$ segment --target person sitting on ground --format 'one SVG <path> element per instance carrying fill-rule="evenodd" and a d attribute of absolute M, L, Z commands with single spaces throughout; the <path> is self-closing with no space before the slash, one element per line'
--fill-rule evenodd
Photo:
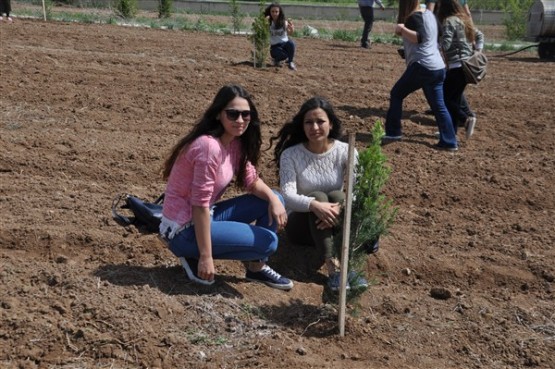
<path fill-rule="evenodd" d="M 405 58 L 407 69 L 393 87 L 390 93 L 390 105 L 386 117 L 384 143 L 401 140 L 402 134 L 401 119 L 404 99 L 410 94 L 422 88 L 429 104 L 434 113 L 439 132 L 439 142 L 434 146 L 439 150 L 458 151 L 458 145 L 452 121 L 445 105 L 443 94 L 443 84 L 445 77 L 445 64 L 440 53 L 438 42 L 439 27 L 435 17 L 431 11 L 421 8 L 418 0 L 400 0 L 399 7 L 398 23 L 395 29 L 395 33 L 403 38 Z"/>
<path fill-rule="evenodd" d="M 334 256 L 334 235 L 341 235 L 339 221 L 345 196 L 343 189 L 348 163 L 348 144 L 338 141 L 342 131 L 341 122 L 328 101 L 320 97 L 313 97 L 305 102 L 292 120 L 284 125 L 276 136 L 272 137 L 270 143 L 277 142 L 274 152 L 274 160 L 277 165 L 281 189 L 289 215 L 289 220 L 285 230 L 288 238 L 293 244 L 317 246 L 324 259 L 328 274 L 328 286 L 335 291 L 339 289 L 340 282 L 338 264 Z M 367 287 L 367 281 L 352 272 L 349 279 L 350 288 Z"/>
<path fill-rule="evenodd" d="M 482 32 L 476 29 L 471 19 L 457 0 L 441 0 L 441 4 L 439 8 L 438 19 L 442 25 L 443 29 L 443 34 L 441 40 L 441 45 L 448 67 L 443 89 L 445 102 L 454 125 L 455 133 L 459 124 L 464 124 L 466 128 L 466 139 L 472 136 L 476 122 L 476 118 L 474 113 L 468 114 L 462 109 L 463 103 L 463 94 L 467 84 L 462 66 L 462 61 L 469 58 L 474 52 L 474 50 L 482 50 L 484 43 L 484 37 Z"/>
<path fill-rule="evenodd" d="M 289 38 L 288 34 L 292 34 L 294 31 L 294 27 L 293 23 L 290 19 L 286 19 L 281 5 L 272 2 L 265 10 L 265 15 L 269 22 L 270 32 L 270 54 L 273 59 L 275 66 L 279 66 L 282 61 L 286 60 L 286 61 L 290 70 L 297 70 L 295 62 L 294 64 L 294 59 L 296 47 L 295 43 Z"/>
<path fill-rule="evenodd" d="M 276 251 L 278 244 L 277 229 L 284 227 L 287 222 L 287 216 L 282 196 L 277 192 L 270 189 L 258 175 L 255 168 L 260 158 L 261 136 L 260 122 L 256 107 L 247 91 L 238 85 L 229 85 L 221 88 L 210 105 L 196 125 L 173 148 L 163 167 L 163 178 L 167 180 L 160 231 L 161 238 L 166 241 L 171 251 L 180 258 L 190 280 L 200 284 L 209 285 L 214 282 L 215 272 L 214 259 L 242 260 L 246 266 L 246 280 L 257 281 L 278 289 L 290 290 L 294 283 L 276 272 L 266 264 L 267 258 Z M 218 202 L 234 177 L 238 188 L 244 188 L 250 193 Z"/>

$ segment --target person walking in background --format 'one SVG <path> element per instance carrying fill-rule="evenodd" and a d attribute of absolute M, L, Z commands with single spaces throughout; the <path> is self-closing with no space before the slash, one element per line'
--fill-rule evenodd
<path fill-rule="evenodd" d="M 458 151 L 458 145 L 452 121 L 444 102 L 443 89 L 443 84 L 445 76 L 445 64 L 439 50 L 438 39 L 439 29 L 437 21 L 434 15 L 431 11 L 421 8 L 418 0 L 400 0 L 398 22 L 395 29 L 395 33 L 403 38 L 403 43 L 405 52 L 406 70 L 393 87 L 390 94 L 390 105 L 386 117 L 384 143 L 402 139 L 402 132 L 401 121 L 403 100 L 411 93 L 422 88 L 426 98 L 434 114 L 439 131 L 439 142 L 434 146 L 438 149 L 453 151 Z"/>
<path fill-rule="evenodd" d="M 372 29 L 374 20 L 374 1 L 383 11 L 385 8 L 381 0 L 358 0 L 358 4 L 361 16 L 364 21 L 364 25 L 361 40 L 361 47 L 367 49 L 371 48 L 371 41 L 369 38 L 370 33 Z"/>
<path fill-rule="evenodd" d="M 290 19 L 286 19 L 281 5 L 272 2 L 265 10 L 265 15 L 270 24 L 270 54 L 273 59 L 275 66 L 279 66 L 281 62 L 285 60 L 287 62 L 289 69 L 295 71 L 297 68 L 294 59 L 296 48 L 295 43 L 290 39 L 288 35 L 294 33 L 294 25 Z"/>
<path fill-rule="evenodd" d="M 261 136 L 259 116 L 250 95 L 239 85 L 229 85 L 221 88 L 197 124 L 174 146 L 163 168 L 163 177 L 167 182 L 160 231 L 160 235 L 175 255 L 180 258 L 189 279 L 200 284 L 209 285 L 213 283 L 215 274 L 214 259 L 242 260 L 246 268 L 246 279 L 260 282 L 277 289 L 288 290 L 293 287 L 293 283 L 276 272 L 266 264 L 267 258 L 276 251 L 278 243 L 276 231 L 287 223 L 287 216 L 281 195 L 271 190 L 258 176 L 255 168 L 260 156 Z M 217 203 L 235 176 L 237 188 L 244 188 L 250 193 Z"/>
<path fill-rule="evenodd" d="M 2 14 L 4 14 L 6 15 L 6 19 L 8 22 L 12 22 L 13 20 L 11 16 L 10 17 L 11 9 L 11 0 L 0 0 L 0 21 L 4 20 L 3 19 Z"/>
<path fill-rule="evenodd" d="M 289 240 L 294 244 L 316 246 L 324 259 L 328 274 L 328 285 L 331 290 L 338 291 L 340 283 L 338 262 L 334 257 L 334 235 L 341 235 L 339 222 L 345 197 L 343 186 L 347 174 L 348 156 L 348 144 L 339 141 L 342 129 L 341 122 L 328 101 L 320 97 L 313 97 L 305 102 L 292 120 L 284 125 L 277 135 L 271 138 L 271 143 L 278 141 L 274 150 L 274 159 L 277 164 L 281 189 L 289 216 L 289 220 L 285 229 Z M 349 288 L 367 288 L 367 281 L 355 273 L 350 273 Z"/>
<path fill-rule="evenodd" d="M 476 122 L 476 118 L 473 112 L 469 116 L 462 108 L 462 102 L 464 90 L 467 84 L 462 66 L 462 61 L 469 58 L 474 52 L 474 50 L 482 50 L 484 42 L 484 37 L 482 32 L 476 29 L 470 17 L 459 3 L 458 0 L 441 0 L 441 6 L 439 7 L 438 18 L 443 28 L 443 34 L 441 40 L 441 47 L 448 65 L 448 69 L 444 85 L 444 99 L 454 125 L 455 133 L 457 132 L 457 128 L 460 123 L 464 124 L 466 128 L 466 139 L 472 136 Z"/>

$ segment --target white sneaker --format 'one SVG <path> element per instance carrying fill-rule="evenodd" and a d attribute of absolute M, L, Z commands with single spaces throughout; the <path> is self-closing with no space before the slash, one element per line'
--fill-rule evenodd
<path fill-rule="evenodd" d="M 475 126 L 476 124 L 476 117 L 470 116 L 469 116 L 466 121 L 465 123 L 466 133 L 466 139 L 468 139 L 473 135 Z"/>

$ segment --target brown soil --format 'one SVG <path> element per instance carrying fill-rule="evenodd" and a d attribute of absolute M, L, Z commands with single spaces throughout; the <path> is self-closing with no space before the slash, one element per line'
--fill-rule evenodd
<path fill-rule="evenodd" d="M 265 141 L 293 114 L 304 100 L 316 94 L 328 97 L 336 107 L 347 132 L 356 132 L 358 148 L 364 147 L 373 122 L 385 117 L 390 89 L 405 68 L 393 45 L 376 44 L 369 52 L 347 42 L 298 39 L 298 73 L 284 68 L 254 69 L 249 61 L 250 44 L 244 37 L 126 27 L 43 22 L 16 18 L 13 24 L 0 23 L 0 213 L 0 368 L 555 368 L 554 231 L 555 104 L 553 63 L 540 62 L 535 53 L 520 53 L 507 59 L 490 54 L 489 76 L 479 87 L 468 87 L 467 97 L 478 115 L 477 131 L 467 142 L 462 133 L 459 153 L 434 152 L 434 120 L 422 113 L 427 107 L 421 92 L 407 97 L 403 122 L 406 140 L 383 147 L 393 171 L 386 190 L 400 210 L 389 235 L 382 239 L 380 253 L 368 258 L 366 272 L 373 285 L 361 298 L 348 306 L 345 338 L 337 335 L 337 307 L 324 294 L 325 277 L 308 258 L 310 252 L 300 252 L 284 240 L 270 264 L 297 283 L 290 293 L 246 282 L 239 262 L 217 262 L 217 283 L 207 289 L 189 283 L 172 254 L 153 236 L 115 224 L 109 211 L 113 195 L 124 191 L 152 200 L 165 188 L 158 172 L 169 149 L 189 128 L 223 84 L 237 81 L 253 94 L 264 122 Z M 277 182 L 268 152 L 259 170 L 272 186 Z"/>

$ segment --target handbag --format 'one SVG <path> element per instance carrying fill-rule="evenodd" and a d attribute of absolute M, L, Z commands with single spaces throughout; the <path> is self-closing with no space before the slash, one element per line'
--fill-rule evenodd
<path fill-rule="evenodd" d="M 112 216 L 115 221 L 124 226 L 133 225 L 147 233 L 158 233 L 162 215 L 164 194 L 160 195 L 153 203 L 144 201 L 139 198 L 129 194 L 123 193 L 115 196 L 112 202 Z M 132 217 L 121 214 L 118 209 L 129 209 L 133 215 Z"/>
<path fill-rule="evenodd" d="M 485 78 L 487 70 L 487 66 L 488 60 L 486 56 L 483 52 L 476 50 L 474 51 L 473 55 L 468 58 L 463 60 L 461 54 L 460 49 L 457 49 L 461 63 L 465 78 L 465 81 L 469 84 L 477 84 Z M 455 32 L 455 37 L 459 40 L 458 33 L 459 32 Z"/>
<path fill-rule="evenodd" d="M 462 66 L 464 73 L 466 82 L 470 84 L 477 84 L 485 78 L 487 70 L 487 66 L 488 60 L 485 54 L 480 51 L 475 51 L 473 55 L 467 59 L 462 60 Z"/>

